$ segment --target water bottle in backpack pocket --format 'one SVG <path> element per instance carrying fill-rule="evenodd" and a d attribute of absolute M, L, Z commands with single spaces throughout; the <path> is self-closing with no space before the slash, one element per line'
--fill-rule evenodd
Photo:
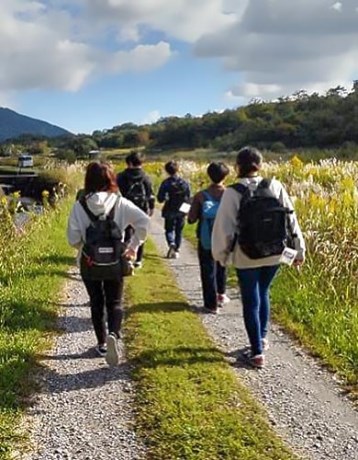
<path fill-rule="evenodd" d="M 255 190 L 251 190 L 247 187 L 240 183 L 230 186 L 235 190 L 242 195 L 237 219 L 238 221 L 238 229 L 237 242 L 244 253 L 251 259 L 258 259 L 282 254 L 285 248 L 290 245 L 290 239 L 294 236 L 290 232 L 288 216 L 293 211 L 285 207 L 270 189 L 271 180 L 263 179 L 259 184 Z"/>
<path fill-rule="evenodd" d="M 211 250 L 211 242 L 213 226 L 220 203 L 220 201 L 211 196 L 207 191 L 203 191 L 204 200 L 202 204 L 201 218 L 199 225 L 199 238 L 201 246 L 206 250 Z"/>

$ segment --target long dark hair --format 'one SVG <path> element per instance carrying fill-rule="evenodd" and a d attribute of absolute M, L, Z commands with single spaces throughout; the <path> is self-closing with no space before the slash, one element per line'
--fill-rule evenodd
<path fill-rule="evenodd" d="M 104 162 L 92 162 L 87 165 L 85 180 L 85 195 L 92 193 L 103 191 L 114 193 L 118 192 L 118 186 L 116 182 L 116 177 L 114 172 L 112 168 L 108 163 Z"/>
<path fill-rule="evenodd" d="M 262 161 L 263 160 L 262 155 L 259 150 L 253 147 L 247 146 L 239 151 L 236 158 L 236 165 L 238 169 L 238 177 L 246 177 L 251 175 L 256 172 L 257 172 L 261 169 Z"/>

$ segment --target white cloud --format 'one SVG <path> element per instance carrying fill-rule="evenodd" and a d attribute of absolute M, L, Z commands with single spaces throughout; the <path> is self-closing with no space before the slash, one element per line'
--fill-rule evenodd
<path fill-rule="evenodd" d="M 237 97 L 245 99 L 252 97 L 273 98 L 291 93 L 299 89 L 316 90 L 322 91 L 338 84 L 348 84 L 348 89 L 358 72 L 358 20 L 355 12 L 356 0 L 337 1 L 335 9 L 330 8 L 326 0 L 301 0 L 297 2 L 287 2 L 287 0 L 251 0 L 240 20 L 220 31 L 206 35 L 196 42 L 195 51 L 197 56 L 222 59 L 223 67 L 240 75 L 240 84 L 228 90 L 226 97 Z"/>
<path fill-rule="evenodd" d="M 146 115 L 142 122 L 144 124 L 150 124 L 154 123 L 160 119 L 161 117 L 161 115 L 159 111 L 157 110 L 153 110 Z"/>
<path fill-rule="evenodd" d="M 96 36 L 89 34 L 83 23 L 83 10 L 78 10 L 79 17 L 69 10 L 57 9 L 53 5 L 61 3 L 40 1 L 18 0 L 2 0 L 2 13 L 0 17 L 0 59 L 1 63 L 0 72 L 0 91 L 4 93 L 13 90 L 39 89 L 50 88 L 71 91 L 77 91 L 93 76 L 106 72 L 145 72 L 164 65 L 171 55 L 172 51 L 169 44 L 162 41 L 156 44 L 146 45 L 138 45 L 132 49 L 127 47 L 123 52 L 118 44 L 118 50 L 113 49 L 109 51 L 106 46 L 101 43 L 101 35 Z M 127 38 L 140 39 L 134 29 L 128 26 L 121 31 Z"/>
<path fill-rule="evenodd" d="M 331 7 L 332 9 L 337 11 L 340 12 L 342 11 L 342 6 L 344 5 L 340 2 L 338 2 L 334 3 Z"/>

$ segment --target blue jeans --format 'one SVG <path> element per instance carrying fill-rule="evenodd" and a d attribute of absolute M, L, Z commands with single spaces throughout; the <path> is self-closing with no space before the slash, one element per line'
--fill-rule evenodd
<path fill-rule="evenodd" d="M 175 246 L 176 250 L 179 250 L 182 240 L 182 234 L 185 222 L 185 216 L 181 213 L 173 213 L 165 216 L 165 223 L 164 223 L 166 239 L 168 246 L 173 245 Z"/>
<path fill-rule="evenodd" d="M 261 354 L 263 350 L 262 345 L 262 339 L 266 337 L 270 312 L 269 287 L 279 267 L 279 265 L 271 266 L 248 269 L 237 269 L 237 275 L 241 292 L 243 309 L 244 322 L 252 350 L 253 355 Z"/>
<path fill-rule="evenodd" d="M 198 242 L 198 254 L 200 267 L 200 271 L 204 304 L 205 308 L 214 309 L 217 307 L 217 294 L 224 294 L 226 286 L 226 268 L 222 267 L 218 262 L 215 262 L 212 256 L 211 250 L 205 250 Z"/>

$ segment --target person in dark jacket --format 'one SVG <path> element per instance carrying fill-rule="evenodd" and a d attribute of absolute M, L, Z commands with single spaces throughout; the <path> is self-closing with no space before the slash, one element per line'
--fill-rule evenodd
<path fill-rule="evenodd" d="M 153 192 L 151 180 L 143 170 L 144 156 L 139 152 L 134 151 L 127 155 L 126 160 L 127 168 L 122 172 L 117 175 L 117 183 L 122 196 L 131 201 L 143 211 L 150 216 L 153 214 L 155 205 L 155 197 Z M 133 265 L 137 268 L 141 268 L 144 252 L 144 245 L 141 245 L 138 249 L 136 259 Z M 130 226 L 126 230 L 125 240 L 130 241 L 133 231 L 133 230 Z"/>
<path fill-rule="evenodd" d="M 173 161 L 170 161 L 165 164 L 165 171 L 168 173 L 169 177 L 162 182 L 158 191 L 157 198 L 159 203 L 164 203 L 162 210 L 162 216 L 165 221 L 165 234 L 167 243 L 169 247 L 167 255 L 168 258 L 178 258 L 182 239 L 182 233 L 185 222 L 185 213 L 181 212 L 180 209 L 183 203 L 188 203 L 190 199 L 190 187 L 187 181 L 186 181 L 178 175 L 179 167 L 177 162 Z"/>

